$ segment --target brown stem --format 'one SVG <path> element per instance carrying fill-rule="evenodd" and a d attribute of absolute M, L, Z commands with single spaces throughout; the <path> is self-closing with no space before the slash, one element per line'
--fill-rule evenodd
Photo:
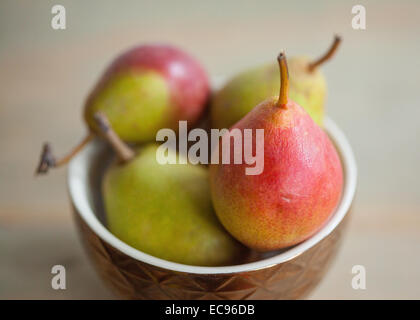
<path fill-rule="evenodd" d="M 122 163 L 125 163 L 133 159 L 136 153 L 125 143 L 119 137 L 112 128 L 110 124 L 106 115 L 100 112 L 94 113 L 94 118 L 102 135 L 111 145 Z"/>
<path fill-rule="evenodd" d="M 47 173 L 50 168 L 56 168 L 68 163 L 73 157 L 85 147 L 87 143 L 91 141 L 95 135 L 92 132 L 85 136 L 82 141 L 67 154 L 61 158 L 57 159 L 52 153 L 52 149 L 49 143 L 45 143 L 43 146 L 42 152 L 40 157 L 40 161 L 35 174 L 43 174 Z"/>
<path fill-rule="evenodd" d="M 337 35 L 335 35 L 334 41 L 333 43 L 327 52 L 321 57 L 317 60 L 313 62 L 308 65 L 308 71 L 311 72 L 312 72 L 320 65 L 331 58 L 335 53 L 338 47 L 341 42 L 341 38 Z"/>
<path fill-rule="evenodd" d="M 289 81 L 288 69 L 286 57 L 284 51 L 279 54 L 279 55 L 277 59 L 279 64 L 280 72 L 280 88 L 279 99 L 277 105 L 284 108 L 287 104 L 288 103 Z"/>

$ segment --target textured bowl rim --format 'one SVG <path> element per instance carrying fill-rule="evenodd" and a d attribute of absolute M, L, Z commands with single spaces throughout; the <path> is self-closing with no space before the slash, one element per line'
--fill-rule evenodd
<path fill-rule="evenodd" d="M 71 161 L 68 167 L 67 179 L 68 189 L 71 200 L 82 220 L 90 227 L 92 231 L 104 241 L 113 247 L 136 260 L 161 268 L 174 271 L 195 274 L 227 274 L 249 272 L 266 268 L 288 261 L 303 253 L 318 243 L 330 234 L 339 224 L 343 219 L 349 210 L 354 197 L 357 180 L 357 169 L 355 159 L 351 147 L 344 134 L 335 123 L 331 119 L 327 117 L 324 125 L 325 129 L 336 146 L 341 157 L 344 174 L 344 186 L 341 201 L 334 214 L 321 230 L 308 239 L 295 246 L 272 257 L 245 264 L 237 265 L 214 267 L 198 266 L 188 265 L 172 262 L 155 257 L 140 251 L 128 245 L 116 237 L 102 224 L 94 213 L 93 209 L 90 205 L 87 194 L 88 181 L 89 177 L 89 164 L 96 152 L 93 142 L 91 143 Z"/>

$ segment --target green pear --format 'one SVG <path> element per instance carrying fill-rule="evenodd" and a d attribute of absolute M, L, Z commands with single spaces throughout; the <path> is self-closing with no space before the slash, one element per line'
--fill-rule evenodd
<path fill-rule="evenodd" d="M 154 144 L 148 144 L 142 148 L 136 149 L 136 153 L 128 153 L 123 163 L 115 162 L 106 172 L 103 181 L 103 196 L 108 228 L 117 237 L 129 245 L 148 254 L 167 260 L 190 265 L 211 266 L 229 265 L 238 262 L 244 252 L 244 247 L 231 237 L 219 222 L 212 206 L 208 177 L 208 170 L 203 166 L 188 164 L 160 164 L 163 154 L 159 160 L 158 146 Z M 182 157 L 174 151 L 169 150 L 166 157 Z"/>
<path fill-rule="evenodd" d="M 215 94 L 211 106 L 211 114 L 212 126 L 216 128 L 228 128 L 244 117 L 250 110 L 268 97 L 276 95 L 280 84 L 280 80 L 278 74 L 278 67 L 274 62 L 247 70 L 237 75 L 233 78 L 221 89 Z M 340 38 L 336 36 L 334 42 L 329 51 L 322 57 L 314 62 L 310 58 L 303 56 L 294 57 L 289 59 L 290 89 L 290 98 L 303 107 L 317 124 L 323 126 L 324 110 L 327 88 L 325 78 L 318 66 L 331 57 L 336 50 L 340 42 Z"/>

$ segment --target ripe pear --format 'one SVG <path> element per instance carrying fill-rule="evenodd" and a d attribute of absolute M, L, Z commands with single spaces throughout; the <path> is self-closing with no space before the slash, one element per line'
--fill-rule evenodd
<path fill-rule="evenodd" d="M 115 142 L 116 135 L 112 132 L 114 141 L 111 138 L 111 143 L 118 148 L 118 152 L 124 154 L 121 158 L 124 162 L 116 162 L 108 169 L 103 179 L 103 196 L 106 213 L 108 228 L 115 236 L 131 246 L 148 254 L 167 260 L 190 265 L 211 266 L 229 265 L 237 262 L 246 249 L 226 232 L 216 217 L 211 202 L 207 170 L 203 166 L 187 164 L 160 164 L 158 160 L 157 144 L 149 144 L 137 149 L 135 154 L 125 146 L 122 153 L 121 149 L 122 141 Z M 169 150 L 168 157 L 174 156 L 180 157 L 175 151 Z M 102 124 L 107 122 L 102 117 Z M 109 124 L 101 126 L 106 128 Z"/>
<path fill-rule="evenodd" d="M 171 128 L 175 130 L 178 128 L 178 121 L 183 120 L 193 123 L 197 121 L 203 112 L 209 95 L 209 82 L 205 71 L 196 60 L 184 52 L 174 47 L 167 45 L 142 45 L 129 50 L 118 56 L 106 70 L 86 100 L 84 111 L 84 117 L 89 129 L 89 134 L 70 154 L 58 160 L 52 155 L 51 148 L 46 143 L 41 158 L 41 162 L 38 168 L 38 173 L 46 173 L 50 167 L 57 167 L 68 162 L 98 131 L 93 115 L 98 111 L 104 113 L 108 118 L 117 134 L 126 142 L 141 143 L 155 141 L 157 131 L 163 128 Z"/>
<path fill-rule="evenodd" d="M 234 164 L 233 159 L 228 163 L 210 164 L 210 183 L 212 199 L 217 215 L 224 226 L 234 237 L 248 247 L 261 251 L 279 249 L 294 245 L 308 238 L 317 232 L 332 215 L 341 197 L 343 176 L 340 159 L 334 146 L 327 135 L 312 119 L 304 109 L 288 97 L 288 80 L 286 59 L 283 53 L 278 57 L 281 73 L 281 88 L 279 97 L 272 97 L 260 103 L 229 130 L 239 129 L 244 137 L 244 129 L 264 129 L 264 152 L 255 155 L 263 158 L 264 170 L 260 175 L 246 175 L 245 169 L 248 165 L 243 160 L 241 164 Z M 234 144 L 230 144 L 230 156 L 234 155 Z M 251 150 L 256 150 L 254 141 Z"/>
<path fill-rule="evenodd" d="M 211 114 L 212 126 L 216 128 L 229 128 L 243 117 L 255 106 L 266 98 L 277 94 L 279 85 L 278 68 L 275 63 L 270 63 L 247 70 L 237 75 L 233 78 L 221 89 L 215 94 L 211 106 Z M 290 76 L 290 97 L 305 109 L 316 123 L 321 126 L 323 125 L 324 112 L 324 108 L 327 89 L 325 78 L 323 74 L 318 67 L 320 65 L 334 54 L 340 42 L 340 38 L 336 37 L 334 42 L 327 54 L 314 62 L 309 58 L 305 56 L 291 57 L 288 64 Z"/>

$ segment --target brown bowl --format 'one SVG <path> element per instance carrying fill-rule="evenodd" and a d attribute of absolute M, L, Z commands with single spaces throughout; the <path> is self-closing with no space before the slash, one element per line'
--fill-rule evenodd
<path fill-rule="evenodd" d="M 342 199 L 333 216 L 321 230 L 309 239 L 289 249 L 262 255 L 255 255 L 253 261 L 237 265 L 218 267 L 205 267 L 185 265 L 164 260 L 147 254 L 125 244 L 106 229 L 100 189 L 101 178 L 110 158 L 108 149 L 101 141 L 96 140 L 91 143 L 77 156 L 71 162 L 68 173 L 68 186 L 78 228 L 84 245 L 97 271 L 108 286 L 121 297 L 132 299 L 296 299 L 305 297 L 319 282 L 339 248 L 348 215 L 355 194 L 357 171 L 355 161 L 351 148 L 344 135 L 331 119 L 326 119 L 325 128 L 337 148 L 342 160 L 345 181 Z"/>

